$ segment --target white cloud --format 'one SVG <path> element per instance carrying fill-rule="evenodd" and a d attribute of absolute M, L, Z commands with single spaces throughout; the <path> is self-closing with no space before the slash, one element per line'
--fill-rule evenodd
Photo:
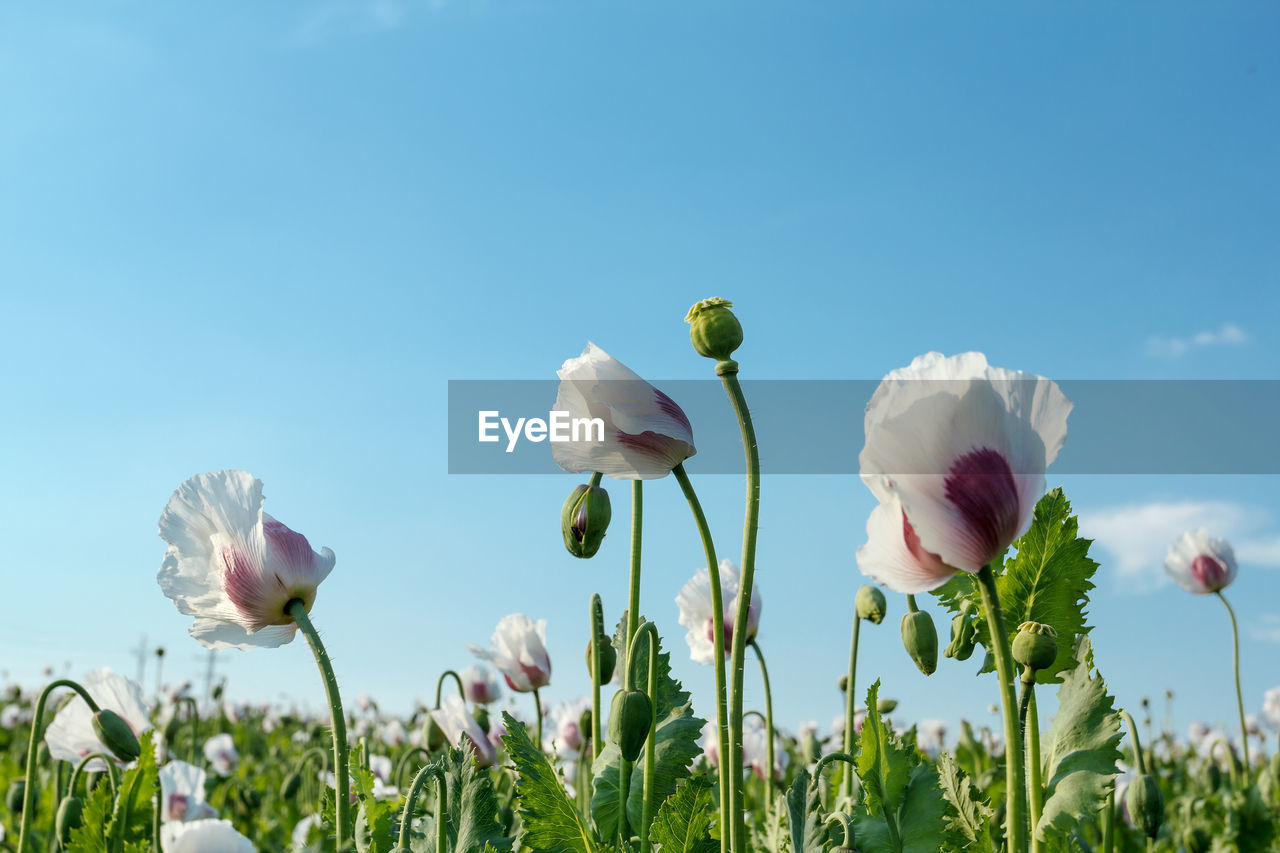
<path fill-rule="evenodd" d="M 1206 527 L 1213 536 L 1225 537 L 1231 542 L 1240 562 L 1246 565 L 1280 567 L 1280 537 L 1268 529 L 1272 520 L 1269 513 L 1261 508 L 1228 501 L 1198 501 L 1189 500 L 1127 504 L 1081 513 L 1080 534 L 1096 540 L 1096 546 L 1106 552 L 1107 559 L 1100 555 L 1094 557 L 1105 565 L 1113 567 L 1121 584 L 1137 591 L 1151 590 L 1168 582 L 1163 570 L 1163 562 L 1169 546 L 1177 536 L 1189 529 Z"/>
<path fill-rule="evenodd" d="M 1274 614 L 1262 614 L 1258 624 L 1249 627 L 1249 633 L 1254 639 L 1265 642 L 1280 644 L 1280 615 Z"/>
<path fill-rule="evenodd" d="M 1217 330 L 1204 330 L 1187 337 L 1162 336 L 1156 335 L 1148 337 L 1146 344 L 1147 353 L 1151 356 L 1165 358 L 1178 358 L 1193 350 L 1209 347 L 1244 345 L 1252 338 L 1240 327 L 1230 322 L 1222 324 Z"/>
<path fill-rule="evenodd" d="M 353 34 L 384 32 L 400 28 L 407 22 L 411 9 L 410 0 L 328 0 L 312 8 L 290 37 L 292 43 L 308 45 L 320 43 L 332 37 Z M 444 5 L 447 0 L 428 0 L 423 4 L 434 8 Z"/>

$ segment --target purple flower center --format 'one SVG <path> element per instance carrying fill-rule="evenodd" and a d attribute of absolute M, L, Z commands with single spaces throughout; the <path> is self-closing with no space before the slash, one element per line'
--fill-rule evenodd
<path fill-rule="evenodd" d="M 984 564 L 997 557 L 1016 537 L 1019 515 L 1019 501 L 1017 489 L 1009 463 L 1003 455 L 994 449 L 985 447 L 973 450 L 956 459 L 944 481 L 944 493 L 962 519 L 965 535 L 973 545 L 974 556 Z"/>
<path fill-rule="evenodd" d="M 1229 573 L 1227 566 L 1221 561 L 1210 555 L 1202 554 L 1195 557 L 1190 566 L 1191 573 L 1198 583 L 1211 592 L 1219 590 L 1225 586 Z"/>

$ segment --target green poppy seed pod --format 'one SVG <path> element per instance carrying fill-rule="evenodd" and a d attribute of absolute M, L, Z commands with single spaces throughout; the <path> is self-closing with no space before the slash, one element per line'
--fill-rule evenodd
<path fill-rule="evenodd" d="M 931 617 L 927 612 L 917 610 L 904 615 L 901 624 L 901 634 L 904 646 L 920 671 L 927 676 L 936 671 L 938 646 L 937 632 Z"/>
<path fill-rule="evenodd" d="M 597 553 L 606 534 L 611 518 L 610 500 L 607 491 L 602 487 L 583 484 L 575 488 L 562 507 L 561 524 L 565 547 L 574 557 L 589 558 Z"/>
<path fill-rule="evenodd" d="M 1155 778 L 1149 774 L 1141 774 L 1126 788 L 1125 801 L 1130 817 L 1136 826 L 1148 837 L 1154 839 L 1157 835 L 1163 819 L 1164 806 L 1162 793 Z"/>
<path fill-rule="evenodd" d="M 63 848 L 68 848 L 73 830 L 81 825 L 83 821 L 83 801 L 78 797 L 70 795 L 63 798 L 56 813 L 55 827 L 57 836 Z"/>
<path fill-rule="evenodd" d="M 877 700 L 877 712 L 883 715 L 890 713 L 896 709 L 899 703 L 896 699 L 887 698 Z"/>
<path fill-rule="evenodd" d="M 838 679 L 838 689 L 843 693 L 847 692 L 848 688 L 848 678 L 847 674 L 842 674 Z"/>
<path fill-rule="evenodd" d="M 857 618 L 865 619 L 875 624 L 881 624 L 887 612 L 887 603 L 884 595 L 879 588 L 868 585 L 861 585 L 857 592 L 855 602 L 855 610 Z"/>
<path fill-rule="evenodd" d="M 127 722 L 115 712 L 109 709 L 101 709 L 93 715 L 92 726 L 98 740 L 119 760 L 126 763 L 136 760 L 140 755 L 141 747 L 137 737 Z"/>
<path fill-rule="evenodd" d="M 433 752 L 441 747 L 446 742 L 446 736 L 444 732 L 435 721 L 433 716 L 428 715 L 424 724 L 424 741 L 427 747 L 428 751 Z"/>
<path fill-rule="evenodd" d="M 720 361 L 728 360 L 743 341 L 743 332 L 741 324 L 731 310 L 732 303 L 726 299 L 715 297 L 698 302 L 690 308 L 685 319 L 690 325 L 690 337 L 695 351 L 702 356 Z"/>
<path fill-rule="evenodd" d="M 302 778 L 300 774 L 296 772 L 291 772 L 285 779 L 281 788 L 281 798 L 287 801 L 292 801 L 297 795 L 300 789 L 302 782 Z"/>
<path fill-rule="evenodd" d="M 581 713 L 578 723 L 579 727 L 579 731 L 583 740 L 584 748 L 589 748 L 593 730 L 593 716 L 591 708 L 587 708 Z"/>
<path fill-rule="evenodd" d="M 1183 845 L 1188 853 L 1208 853 L 1212 842 L 1210 834 L 1204 829 L 1200 827 L 1189 827 L 1184 831 L 1183 838 Z"/>
<path fill-rule="evenodd" d="M 977 637 L 976 609 L 971 602 L 966 601 L 959 612 L 952 620 L 950 642 L 944 652 L 945 656 L 961 661 L 969 659 L 975 648 Z"/>
<path fill-rule="evenodd" d="M 487 709 L 482 705 L 476 707 L 473 716 L 477 723 L 485 734 L 489 733 L 490 718 Z"/>
<path fill-rule="evenodd" d="M 1058 652 L 1056 637 L 1057 633 L 1051 626 L 1029 621 L 1021 624 L 1012 644 L 1012 654 L 1015 661 L 1030 672 L 1046 669 L 1056 660 Z"/>
<path fill-rule="evenodd" d="M 5 803 L 7 808 L 12 815 L 20 815 L 23 809 L 26 784 L 24 779 L 19 778 L 12 780 L 6 792 Z"/>
<path fill-rule="evenodd" d="M 599 683 L 606 684 L 610 682 L 613 677 L 616 666 L 617 653 L 612 644 L 607 637 L 600 636 L 600 671 L 597 677 Z M 589 641 L 586 648 L 586 663 L 588 674 L 591 674 L 593 642 Z"/>
<path fill-rule="evenodd" d="M 640 690 L 624 690 L 615 693 L 611 705 L 608 727 L 608 736 L 611 741 L 618 744 L 623 758 L 629 761 L 635 761 L 644 746 L 651 725 L 652 707 L 648 697 Z"/>

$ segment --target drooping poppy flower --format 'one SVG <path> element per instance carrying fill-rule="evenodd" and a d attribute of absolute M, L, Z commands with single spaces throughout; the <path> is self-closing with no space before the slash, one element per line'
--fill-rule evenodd
<path fill-rule="evenodd" d="M 567 412 L 570 424 L 581 419 L 598 419 L 604 429 L 584 428 L 576 440 L 551 442 L 552 454 L 558 465 L 569 472 L 582 473 L 599 472 L 618 480 L 655 479 L 666 476 L 671 470 L 696 453 L 690 422 L 681 408 L 669 397 L 592 343 L 588 344 L 581 355 L 566 361 L 557 373 L 561 380 L 553 411 Z"/>
<path fill-rule="evenodd" d="M 957 570 L 976 572 L 997 558 L 1030 527 L 1034 506 L 1045 491 L 1045 473 L 1065 442 L 1071 403 L 1052 380 L 1032 374 L 989 366 L 982 353 L 972 352 L 947 358 L 936 352 L 919 356 L 907 367 L 892 371 L 881 382 L 868 405 L 865 420 L 866 443 L 859 457 L 862 479 L 883 504 L 897 498 L 905 515 L 903 537 L 914 531 L 914 548 Z M 880 580 L 893 587 L 887 575 Z"/>
<path fill-rule="evenodd" d="M 502 617 L 492 636 L 490 650 L 486 650 L 472 644 L 468 645 L 469 650 L 478 657 L 488 662 L 501 672 L 510 688 L 518 692 L 529 692 L 550 684 L 551 664 L 545 645 L 546 619 L 535 623 L 524 614 L 516 613 Z"/>
<path fill-rule="evenodd" d="M 191 477 L 174 492 L 158 523 L 161 537 L 170 544 L 157 578 L 162 589 L 182 613 L 195 617 L 189 633 L 204 645 L 214 649 L 276 647 L 291 641 L 298 629 L 285 609 L 291 600 L 300 599 L 309 610 L 315 599 L 317 588 L 334 566 L 335 556 L 327 547 L 316 553 L 305 537 L 263 512 L 262 482 L 243 471 L 226 470 Z"/>
<path fill-rule="evenodd" d="M 692 661 L 703 664 L 713 664 L 716 647 L 710 573 L 704 566 L 681 589 L 675 600 L 680 610 L 679 624 L 689 629 L 686 636 Z M 726 656 L 730 654 L 735 620 L 738 609 L 738 596 L 740 588 L 740 571 L 728 558 L 719 562 L 719 572 L 722 595 L 724 635 L 720 644 Z M 757 636 L 762 608 L 759 584 L 753 584 L 746 635 L 747 642 Z"/>
<path fill-rule="evenodd" d="M 255 853 L 256 849 L 251 841 L 236 830 L 229 820 L 206 819 L 187 822 L 176 821 L 163 824 L 161 831 L 161 847 L 165 853 Z"/>
<path fill-rule="evenodd" d="M 114 752 L 100 741 L 93 725 L 93 713 L 85 702 L 78 698 L 62 706 L 45 732 L 45 740 L 54 759 L 76 763 L 89 754 L 99 752 L 112 756 Z M 143 698 L 144 693 L 140 684 L 106 669 L 91 672 L 81 684 L 101 709 L 116 712 L 137 738 L 152 727 L 149 710 Z M 105 770 L 102 761 L 96 759 L 87 765 L 87 770 Z M 114 764 L 123 763 L 113 757 Z"/>
<path fill-rule="evenodd" d="M 206 801 L 206 774 L 204 770 L 186 762 L 178 760 L 171 760 L 158 770 L 161 790 L 161 819 L 165 822 L 175 821 L 184 822 L 217 818 L 217 813 Z"/>
<path fill-rule="evenodd" d="M 460 749 L 467 743 L 475 749 L 477 766 L 482 768 L 490 766 L 494 763 L 496 752 L 482 728 L 467 709 L 463 700 L 457 695 L 449 694 L 444 697 L 439 708 L 430 711 L 431 717 L 443 732 L 451 746 Z"/>
<path fill-rule="evenodd" d="M 592 707 L 590 698 L 583 696 L 561 702 L 552 708 L 549 715 L 550 724 L 544 733 L 543 751 L 550 754 L 557 754 L 568 763 L 572 763 L 571 759 L 576 758 L 589 735 L 590 731 L 583 731 L 580 724 L 583 713 Z"/>
<path fill-rule="evenodd" d="M 1165 559 L 1164 570 L 1172 579 L 1186 590 L 1195 594 L 1206 594 L 1218 592 L 1232 583 L 1239 571 L 1232 547 L 1227 540 L 1211 537 L 1204 528 L 1186 532 L 1172 543 Z"/>
<path fill-rule="evenodd" d="M 214 773 L 222 777 L 228 777 L 233 773 L 238 765 L 239 759 L 232 735 L 228 733 L 219 733 L 206 740 L 203 746 L 204 755 Z"/>
<path fill-rule="evenodd" d="M 501 695 L 501 687 L 498 681 L 491 671 L 486 668 L 474 665 L 461 670 L 459 674 L 467 700 L 477 705 L 487 705 L 497 700 Z"/>

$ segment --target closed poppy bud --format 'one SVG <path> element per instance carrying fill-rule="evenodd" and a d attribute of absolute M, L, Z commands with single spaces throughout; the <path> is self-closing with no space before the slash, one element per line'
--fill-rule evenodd
<path fill-rule="evenodd" d="M 490 720 L 488 712 L 486 708 L 482 706 L 476 706 L 473 716 L 480 728 L 487 734 L 489 733 L 489 724 Z"/>
<path fill-rule="evenodd" d="M 1057 659 L 1058 649 L 1056 638 L 1057 631 L 1050 626 L 1029 621 L 1021 624 L 1012 644 L 1012 654 L 1015 661 L 1024 668 L 1024 672 L 1030 673 L 1048 668 Z"/>
<path fill-rule="evenodd" d="M 635 761 L 644 745 L 651 725 L 652 707 L 648 697 L 640 690 L 624 690 L 615 693 L 611 705 L 608 727 L 608 736 L 611 741 L 618 744 L 623 758 L 629 761 Z"/>
<path fill-rule="evenodd" d="M 579 730 L 582 734 L 584 748 L 588 747 L 592 735 L 593 727 L 593 716 L 591 708 L 587 708 L 581 714 L 578 722 Z"/>
<path fill-rule="evenodd" d="M 965 601 L 960 611 L 952 620 L 950 642 L 944 651 L 944 655 L 959 661 L 967 660 L 972 654 L 976 644 L 977 634 L 976 609 L 971 602 Z"/>
<path fill-rule="evenodd" d="M 441 746 L 446 740 L 445 733 L 435 721 L 433 717 L 429 715 L 424 725 L 424 741 L 429 751 L 433 752 Z"/>
<path fill-rule="evenodd" d="M 612 644 L 607 637 L 600 636 L 600 670 L 596 677 L 600 684 L 607 684 L 612 680 L 616 664 L 617 653 Z M 591 673 L 592 662 L 593 642 L 589 640 L 586 650 L 586 662 L 588 673 Z"/>
<path fill-rule="evenodd" d="M 904 646 L 919 669 L 926 676 L 931 675 L 936 670 L 937 662 L 938 640 L 935 625 L 927 612 L 917 610 L 904 615 L 901 624 L 901 634 Z"/>
<path fill-rule="evenodd" d="M 897 699 L 887 698 L 877 700 L 877 710 L 881 715 L 888 714 L 895 710 L 898 705 Z"/>
<path fill-rule="evenodd" d="M 62 799 L 57 812 L 55 826 L 57 835 L 64 849 L 68 848 L 73 830 L 81 825 L 83 821 L 83 801 L 77 796 L 67 796 Z"/>
<path fill-rule="evenodd" d="M 690 308 L 685 319 L 690 325 L 690 337 L 695 350 L 702 356 L 722 361 L 727 360 L 743 341 L 743 331 L 740 323 L 731 310 L 732 303 L 725 299 L 717 297 L 700 301 Z"/>
<path fill-rule="evenodd" d="M 1162 793 L 1156 780 L 1151 774 L 1139 774 L 1127 788 L 1125 796 L 1126 807 L 1133 822 L 1147 837 L 1155 839 L 1163 819 L 1164 806 Z"/>
<path fill-rule="evenodd" d="M 282 799 L 289 801 L 293 800 L 297 795 L 300 789 L 302 782 L 302 778 L 300 774 L 296 772 L 291 772 L 285 779 L 281 789 L 281 795 Z"/>
<path fill-rule="evenodd" d="M 865 619 L 875 624 L 880 624 L 884 619 L 887 608 L 887 603 L 884 595 L 879 588 L 868 585 L 861 585 L 857 592 L 855 602 L 856 617 L 861 619 Z"/>
<path fill-rule="evenodd" d="M 1200 827 L 1190 827 L 1183 833 L 1183 845 L 1188 853 L 1207 853 L 1211 845 L 1211 836 L 1206 830 Z"/>
<path fill-rule="evenodd" d="M 5 803 L 7 808 L 12 814 L 17 815 L 21 813 L 23 809 L 24 799 L 26 784 L 24 779 L 19 778 L 12 780 L 6 793 Z"/>
<path fill-rule="evenodd" d="M 92 717 L 92 725 L 95 735 L 119 761 L 128 763 L 137 759 L 141 751 L 140 743 L 129 724 L 117 713 L 109 709 L 101 709 Z"/>
<path fill-rule="evenodd" d="M 580 558 L 590 558 L 597 553 L 606 534 L 611 518 L 611 506 L 607 491 L 602 487 L 583 484 L 576 487 L 563 505 L 561 517 L 562 533 L 566 549 L 574 556 Z"/>

